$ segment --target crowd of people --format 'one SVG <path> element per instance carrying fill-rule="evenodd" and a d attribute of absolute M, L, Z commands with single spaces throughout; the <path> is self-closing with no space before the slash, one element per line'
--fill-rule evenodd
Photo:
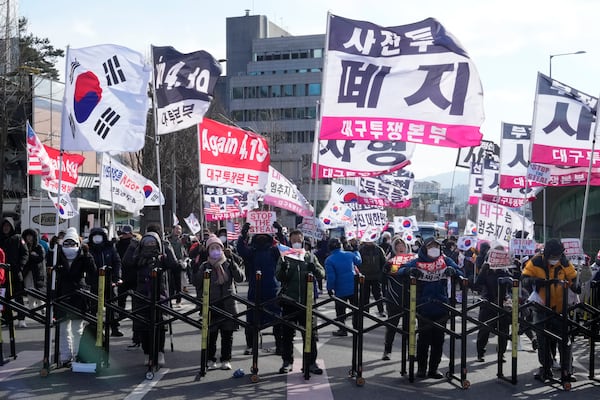
<path fill-rule="evenodd" d="M 374 300 L 376 305 L 369 310 L 390 323 L 385 328 L 382 360 L 390 360 L 404 302 L 407 279 L 416 278 L 418 322 L 416 377 L 440 379 L 444 376 L 439 370 L 446 333 L 444 329 L 449 318 L 449 282 L 454 277 L 468 279 L 469 290 L 485 301 L 479 309 L 478 321 L 493 320 L 497 315 L 496 307 L 511 295 L 512 283 L 501 278 L 520 279 L 522 284 L 521 301 L 528 301 L 535 297 L 556 313 L 562 313 L 563 290 L 582 293 L 575 267 L 565 256 L 560 240 L 550 239 L 537 254 L 528 259 L 517 257 L 512 268 L 497 268 L 488 262 L 489 251 L 506 249 L 483 242 L 477 249 L 458 250 L 456 239 L 417 238 L 412 244 L 386 231 L 377 241 L 333 237 L 314 242 L 298 230 L 287 231 L 276 221 L 273 233 L 250 234 L 250 224 L 244 224 L 237 240 L 229 242 L 226 229 L 222 228 L 213 233 L 206 229 L 194 235 L 184 235 L 181 226 L 174 226 L 167 238 L 158 225 L 149 225 L 143 234 L 136 234 L 128 224 L 122 227 L 117 238 L 110 240 L 107 229 L 93 228 L 85 240 L 73 227 L 51 239 L 29 228 L 17 234 L 12 218 L 3 219 L 0 240 L 0 262 L 11 269 L 10 282 L 0 273 L 0 286 L 10 283 L 17 302 L 24 305 L 22 293 L 26 287 L 44 291 L 46 286 L 46 266 L 56 266 L 56 294 L 76 311 L 96 313 L 97 305 L 79 293 L 81 289 L 98 294 L 98 270 L 106 270 L 105 296 L 119 295 L 118 305 L 125 310 L 127 295 L 134 291 L 147 298 L 152 297 L 150 281 L 153 271 L 160 270 L 157 297 L 174 301 L 173 308 L 181 307 L 183 293 L 194 287 L 199 299 L 202 295 L 205 272 L 210 272 L 210 304 L 232 315 L 237 314 L 239 305 L 230 295 L 237 293 L 240 283 L 248 282 L 248 301 L 264 304 L 260 312 L 248 312 L 246 316 L 249 327 L 272 323 L 276 353 L 282 358 L 281 375 L 290 372 L 293 368 L 295 325 L 308 329 L 302 307 L 309 296 L 314 300 L 326 294 L 335 298 L 336 330 L 331 333 L 336 337 L 348 336 L 347 306 L 362 298 L 363 307 Z M 207 351 L 208 369 L 231 369 L 234 333 L 240 329 L 235 320 L 217 316 L 210 326 Z M 80 314 L 59 307 L 55 315 L 60 327 L 59 359 L 63 367 L 79 359 L 79 345 L 86 323 Z M 557 342 L 526 329 L 522 331 L 529 337 L 541 365 L 535 377 L 543 381 L 552 378 L 552 368 L 556 363 Z M 144 364 L 152 364 L 152 329 L 137 318 L 133 323 L 131 347 L 141 347 L 145 356 Z M 548 310 L 535 309 L 529 313 L 533 323 L 544 324 L 549 331 L 559 334 L 561 327 L 557 319 L 548 318 Z M 477 362 L 484 361 L 491 330 L 482 326 L 478 331 L 476 343 Z M 311 334 L 310 374 L 323 373 L 317 362 L 318 331 Z M 500 354 L 506 351 L 510 320 L 506 315 L 498 319 L 498 330 L 506 334 L 498 338 Z M 244 330 L 246 354 L 251 354 L 256 344 L 255 329 L 248 327 Z M 165 331 L 160 328 L 156 345 L 158 351 L 157 364 L 164 365 Z M 132 296 L 132 308 L 150 319 L 149 310 L 137 296 Z M 112 336 L 122 336 L 118 313 L 108 319 Z M 569 351 L 561 351 L 561 367 L 573 379 Z M 589 279 L 599 279 L 600 256 L 594 261 Z M 355 276 L 364 275 L 363 293 L 355 293 Z M 26 329 L 25 313 L 17 313 L 15 326 Z M 313 293 L 307 293 L 306 280 L 311 273 L 316 284 Z M 39 307 L 37 299 L 31 295 L 27 303 L 30 308 Z M 220 336 L 220 367 L 217 363 L 217 342 Z M 290 324 L 273 323 L 280 316 L 288 320 Z M 358 313 L 352 313 L 352 326 L 356 327 Z M 559 281 L 567 281 L 569 289 L 565 288 Z"/>

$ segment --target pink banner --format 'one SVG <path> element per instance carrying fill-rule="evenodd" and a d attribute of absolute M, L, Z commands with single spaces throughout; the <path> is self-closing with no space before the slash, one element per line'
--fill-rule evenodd
<path fill-rule="evenodd" d="M 388 140 L 408 142 L 455 148 L 477 146 L 481 143 L 482 134 L 477 126 L 454 125 L 431 122 L 393 118 L 373 117 L 354 117 L 350 116 L 340 117 L 323 116 L 321 125 L 320 140 L 373 140 L 384 141 Z"/>
<path fill-rule="evenodd" d="M 555 165 L 571 166 L 588 167 L 590 160 L 590 150 L 573 148 L 557 147 L 539 144 L 534 144 L 531 159 L 532 163 L 548 164 Z M 600 150 L 595 150 L 593 161 L 594 159 L 593 167 L 600 167 Z"/>

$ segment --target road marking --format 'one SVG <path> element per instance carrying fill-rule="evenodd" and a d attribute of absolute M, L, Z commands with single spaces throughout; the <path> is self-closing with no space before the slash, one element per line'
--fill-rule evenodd
<path fill-rule="evenodd" d="M 169 372 L 169 369 L 161 368 L 154 375 L 152 380 L 145 379 L 138 385 L 136 387 L 129 395 L 125 397 L 125 400 L 141 400 L 153 387 L 157 385 L 160 380 Z"/>
<path fill-rule="evenodd" d="M 334 399 L 329 382 L 327 373 L 324 362 L 321 358 L 316 361 L 323 370 L 323 375 L 317 375 L 311 374 L 309 380 L 305 380 L 301 369 L 303 368 L 302 361 L 302 356 L 295 357 L 292 370 L 287 377 L 287 400 L 304 400 L 308 398 L 312 400 L 332 400 Z M 303 341 L 301 340 L 294 344 L 295 354 L 299 353 L 302 354 L 303 348 Z M 317 343 L 318 351 L 322 347 L 324 343 Z"/>
<path fill-rule="evenodd" d="M 22 351 L 17 354 L 16 360 L 11 359 L 0 368 L 0 382 L 6 381 L 13 375 L 26 369 L 31 367 L 37 363 L 41 362 L 40 353 L 39 351 Z"/>

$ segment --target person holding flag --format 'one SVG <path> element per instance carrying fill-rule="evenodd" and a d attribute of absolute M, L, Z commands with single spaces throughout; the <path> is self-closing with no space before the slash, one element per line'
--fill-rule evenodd
<path fill-rule="evenodd" d="M 307 276 L 312 273 L 317 280 L 325 277 L 325 270 L 313 254 L 304 250 L 304 234 L 299 230 L 293 230 L 289 235 L 289 239 L 292 249 L 286 254 L 282 253 L 277 265 L 276 276 L 281 283 L 281 292 L 283 296 L 282 309 L 282 316 L 289 322 L 305 327 L 306 323 L 306 316 L 304 310 L 298 304 L 305 304 L 309 295 L 314 297 L 314 293 L 307 293 Z M 282 328 L 282 357 L 283 363 L 278 372 L 282 374 L 291 372 L 293 363 L 293 347 L 294 327 L 284 324 Z M 311 352 L 309 370 L 313 374 L 321 375 L 323 371 L 316 362 L 317 356 L 316 336 L 313 332 L 311 336 Z"/>

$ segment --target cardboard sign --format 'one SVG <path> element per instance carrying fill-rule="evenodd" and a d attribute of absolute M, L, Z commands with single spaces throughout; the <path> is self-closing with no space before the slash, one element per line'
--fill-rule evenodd
<path fill-rule="evenodd" d="M 488 262 L 491 269 L 510 268 L 514 267 L 512 260 L 508 252 L 501 250 L 491 249 L 488 253 Z"/>
<path fill-rule="evenodd" d="M 535 254 L 536 244 L 535 240 L 531 239 L 511 239 L 510 241 L 509 248 L 512 255 L 519 256 L 532 256 Z"/>
<path fill-rule="evenodd" d="M 275 229 L 273 228 L 273 224 L 276 220 L 276 213 L 273 211 L 249 211 L 247 217 L 247 222 L 251 224 L 249 232 L 252 234 L 266 233 L 267 234 L 275 234 Z"/>

